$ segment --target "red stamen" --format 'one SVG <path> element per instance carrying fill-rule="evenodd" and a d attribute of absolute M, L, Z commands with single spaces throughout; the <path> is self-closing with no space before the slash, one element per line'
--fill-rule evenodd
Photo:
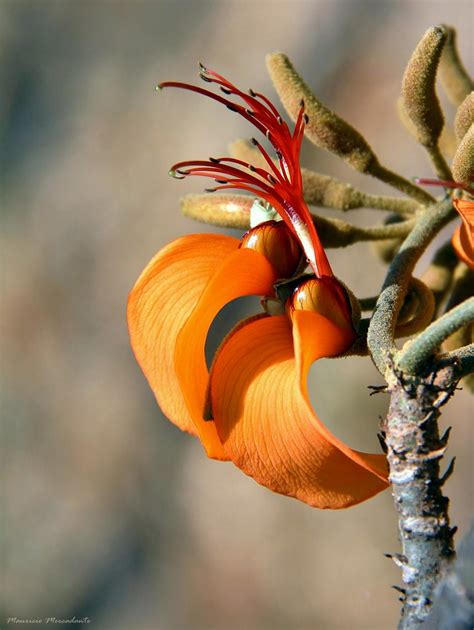
<path fill-rule="evenodd" d="M 424 178 L 415 178 L 415 182 L 418 184 L 424 185 L 441 186 L 446 188 L 455 189 L 461 189 L 469 193 L 472 193 L 474 189 L 472 185 L 448 180 L 443 180 Z"/>
<path fill-rule="evenodd" d="M 285 173 L 279 172 L 273 161 L 264 148 L 255 138 L 252 138 L 252 142 L 260 152 L 264 158 L 267 163 L 280 180 L 283 180 L 283 177 L 288 183 L 288 180 Z"/>
<path fill-rule="evenodd" d="M 280 115 L 278 111 L 270 100 L 264 95 L 260 93 L 252 91 L 251 96 L 252 96 L 264 102 L 274 115 L 277 119 L 278 122 L 279 120 L 279 124 L 282 124 L 282 120 Z"/>
<path fill-rule="evenodd" d="M 239 164 L 244 167 L 260 175 L 261 177 L 266 178 L 269 174 L 263 169 L 244 162 L 235 158 L 222 157 L 224 158 L 219 158 L 219 162 L 229 162 Z M 280 171 L 276 167 L 274 163 L 270 159 L 269 165 L 270 165 L 278 180 L 282 183 L 284 183 L 283 177 Z"/>
<path fill-rule="evenodd" d="M 219 186 L 207 190 L 239 189 L 247 191 L 265 200 L 274 207 L 300 242 L 309 262 L 317 276 L 333 276 L 332 271 L 316 230 L 310 213 L 304 201 L 299 155 L 307 121 L 303 102 L 292 134 L 276 108 L 267 97 L 252 90 L 248 93 L 244 93 L 223 77 L 200 64 L 201 77 L 205 82 L 217 84 L 226 95 L 236 96 L 244 102 L 245 106 L 206 89 L 180 82 L 165 82 L 160 84 L 159 88 L 174 87 L 189 90 L 206 96 L 224 105 L 229 109 L 239 114 L 265 135 L 275 150 L 280 169 L 258 140 L 251 139 L 268 165 L 269 170 L 251 165 L 235 158 L 212 158 L 207 161 L 191 161 L 176 163 L 170 172 L 174 176 L 202 176 L 214 179 Z"/>

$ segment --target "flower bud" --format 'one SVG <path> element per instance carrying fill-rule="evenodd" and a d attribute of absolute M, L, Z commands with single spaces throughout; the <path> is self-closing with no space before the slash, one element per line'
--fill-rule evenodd
<path fill-rule="evenodd" d="M 461 182 L 472 185 L 474 182 L 474 124 L 471 124 L 470 128 L 465 134 L 457 149 L 452 162 L 452 171 L 455 181 Z"/>
<path fill-rule="evenodd" d="M 296 238 L 284 222 L 268 221 L 248 230 L 242 238 L 240 246 L 252 249 L 264 255 L 274 268 L 279 278 L 289 278 L 295 273 L 299 266 L 303 256 L 303 252 Z"/>
<path fill-rule="evenodd" d="M 313 311 L 322 315 L 342 328 L 353 328 L 351 301 L 349 294 L 345 288 L 335 277 L 324 276 L 320 278 L 311 278 L 304 281 L 300 284 L 288 301 L 288 313 L 291 318 L 294 311 L 299 310 Z"/>
<path fill-rule="evenodd" d="M 454 122 L 455 132 L 458 140 L 461 141 L 471 126 L 474 122 L 474 90 L 464 98 L 464 100 L 458 108 Z"/>
<path fill-rule="evenodd" d="M 441 83 L 449 99 L 455 106 L 459 106 L 465 98 L 474 88 L 474 82 L 464 67 L 459 55 L 456 42 L 456 32 L 453 27 L 443 25 L 447 32 L 447 38 L 440 61 L 440 77 Z"/>
<path fill-rule="evenodd" d="M 444 124 L 444 117 L 435 90 L 436 74 L 439 61 L 447 36 L 446 28 L 441 26 L 428 29 L 416 48 L 408 63 L 403 79 L 402 86 L 403 107 L 411 122 L 420 143 L 428 148 L 436 146 Z"/>

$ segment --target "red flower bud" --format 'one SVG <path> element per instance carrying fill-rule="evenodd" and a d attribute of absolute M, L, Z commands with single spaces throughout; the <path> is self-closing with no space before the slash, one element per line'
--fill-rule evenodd
<path fill-rule="evenodd" d="M 296 238 L 284 222 L 268 221 L 248 230 L 242 238 L 240 246 L 252 249 L 264 255 L 277 272 L 278 278 L 289 278 L 294 275 L 302 259 L 303 253 L 301 247 Z"/>

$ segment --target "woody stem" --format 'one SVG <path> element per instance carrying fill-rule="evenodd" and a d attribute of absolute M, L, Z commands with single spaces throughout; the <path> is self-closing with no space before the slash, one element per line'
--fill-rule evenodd
<path fill-rule="evenodd" d="M 452 464 L 441 479 L 439 462 L 444 452 L 449 431 L 440 439 L 438 427 L 440 408 L 454 392 L 459 376 L 455 366 L 450 365 L 439 370 L 434 369 L 428 377 L 407 376 L 395 366 L 389 388 L 391 400 L 385 426 L 387 451 L 394 499 L 399 521 L 399 534 L 402 547 L 402 555 L 391 556 L 402 569 L 404 587 L 403 606 L 399 630 L 414 630 L 420 628 L 430 609 L 433 592 L 446 562 L 454 556 L 453 536 L 456 529 L 450 529 L 448 513 L 448 499 L 442 494 L 442 486 L 452 470 Z"/>

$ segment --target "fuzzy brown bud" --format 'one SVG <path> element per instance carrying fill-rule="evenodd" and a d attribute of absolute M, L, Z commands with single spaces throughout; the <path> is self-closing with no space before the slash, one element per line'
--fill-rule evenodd
<path fill-rule="evenodd" d="M 303 253 L 299 243 L 293 235 L 286 224 L 282 222 L 268 221 L 250 229 L 242 238 L 240 246 L 243 248 L 250 248 L 264 255 L 276 270 L 278 278 L 290 278 L 297 270 L 303 257 Z"/>
<path fill-rule="evenodd" d="M 455 181 L 462 182 L 468 184 L 474 183 L 474 124 L 473 122 L 461 141 L 453 158 L 452 169 L 453 176 Z"/>
<path fill-rule="evenodd" d="M 416 48 L 409 61 L 402 82 L 402 95 L 404 109 L 416 129 L 416 137 L 421 144 L 427 147 L 432 147 L 436 146 L 444 124 L 444 117 L 435 91 L 436 73 L 442 50 L 447 38 L 446 28 L 439 26 L 428 29 Z"/>
<path fill-rule="evenodd" d="M 465 69 L 461 61 L 457 50 L 456 41 L 456 32 L 452 27 L 444 26 L 447 33 L 447 39 L 440 60 L 439 74 L 441 83 L 449 99 L 455 106 L 459 106 L 470 92 L 474 89 L 474 82 Z"/>
<path fill-rule="evenodd" d="M 474 90 L 464 98 L 464 100 L 458 108 L 455 118 L 454 124 L 456 136 L 460 142 L 474 122 Z"/>
<path fill-rule="evenodd" d="M 370 172 L 373 164 L 377 163 L 376 157 L 368 143 L 358 131 L 319 101 L 296 71 L 286 55 L 279 53 L 274 53 L 267 56 L 267 67 L 276 90 L 282 102 L 292 119 L 296 120 L 301 107 L 301 99 L 305 104 L 305 111 L 309 118 L 305 130 L 306 136 L 317 146 L 327 150 L 339 156 L 357 170 L 365 173 Z"/>

